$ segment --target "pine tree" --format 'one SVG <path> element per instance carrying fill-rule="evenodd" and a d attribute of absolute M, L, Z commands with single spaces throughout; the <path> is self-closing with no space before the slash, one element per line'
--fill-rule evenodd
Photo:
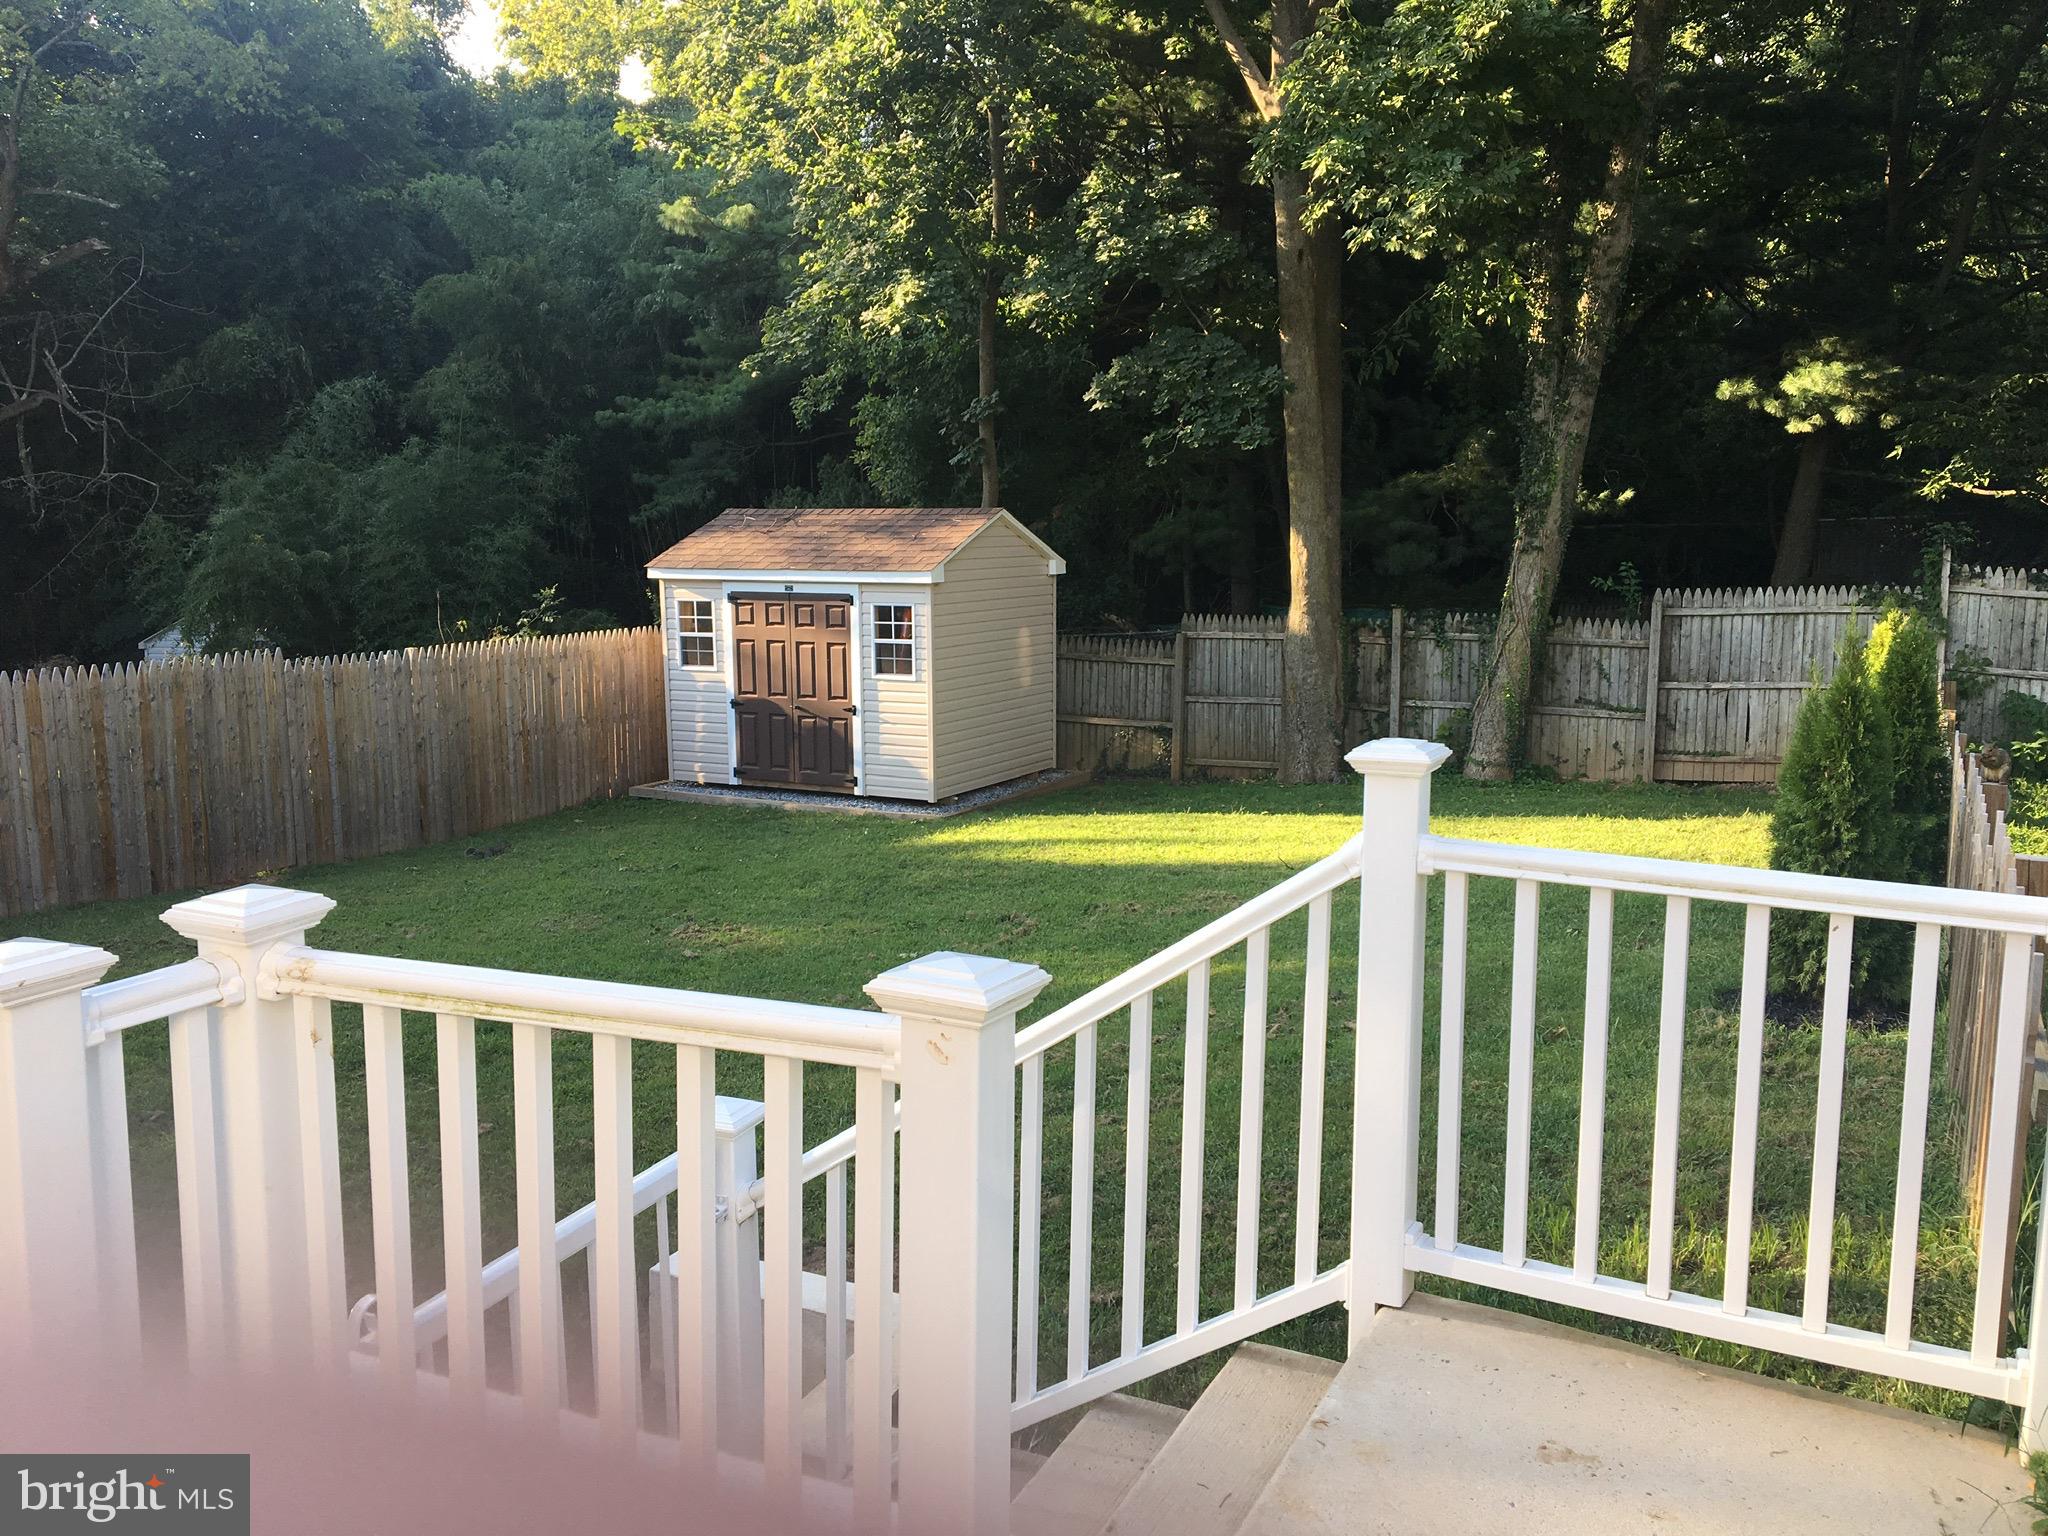
<path fill-rule="evenodd" d="M 1833 678 L 1807 694 L 1781 767 L 1771 835 L 1771 868 L 1876 880 L 1900 878 L 1900 846 L 1892 807 L 1896 765 L 1892 720 L 1876 686 L 1863 638 L 1853 631 L 1843 638 Z M 1825 980 L 1827 918 L 1822 913 L 1780 913 L 1773 930 L 1774 969 L 1780 988 L 1804 1000 L 1818 999 Z M 1851 986 L 1887 988 L 1897 980 L 1888 937 L 1866 925 L 1856 936 Z"/>
<path fill-rule="evenodd" d="M 1891 721 L 1894 751 L 1893 810 L 1898 822 L 1900 865 L 1893 878 L 1930 882 L 1941 879 L 1947 815 L 1949 752 L 1942 733 L 1939 678 L 1940 648 L 1938 635 L 1922 616 L 1902 607 L 1886 613 L 1872 631 L 1868 647 L 1868 663 L 1875 689 Z"/>

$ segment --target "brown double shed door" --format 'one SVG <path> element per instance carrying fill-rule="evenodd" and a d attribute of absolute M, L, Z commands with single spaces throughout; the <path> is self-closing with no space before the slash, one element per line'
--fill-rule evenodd
<path fill-rule="evenodd" d="M 736 776 L 743 782 L 837 789 L 854 788 L 851 599 L 832 595 L 738 593 L 730 601 L 735 673 L 733 708 Z"/>

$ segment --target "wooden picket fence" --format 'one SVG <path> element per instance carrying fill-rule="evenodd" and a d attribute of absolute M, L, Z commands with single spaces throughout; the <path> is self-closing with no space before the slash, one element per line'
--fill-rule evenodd
<path fill-rule="evenodd" d="M 2024 1161 L 2029 1128 L 2039 1105 L 2038 1071 L 2024 1072 L 2016 1146 L 1991 1146 L 1999 1017 L 2003 980 L 2001 935 L 1960 926 L 1949 933 L 1946 1059 L 1972 1224 L 1979 1222 L 1986 1168 L 1992 1157 L 2007 1156 Z M 1953 739 L 1947 883 L 1954 888 L 2008 894 L 2037 893 L 2040 870 L 2014 854 L 2005 823 L 2007 786 L 1986 781 L 1981 759 L 1959 730 Z M 2036 1063 L 2043 1039 L 2042 997 L 2044 949 L 2035 941 L 2028 978 L 2023 1053 L 2030 1068 Z M 2020 1190 L 2013 1189 L 2015 1224 Z"/>
<path fill-rule="evenodd" d="M 469 643 L 364 655 L 288 660 L 275 652 L 0 674 L 0 916 L 92 900 L 216 885 L 291 867 L 391 852 L 470 834 L 625 790 L 666 774 L 660 633 L 650 627 L 540 639 Z"/>
<path fill-rule="evenodd" d="M 1526 721 L 1525 759 L 1569 779 L 1773 784 L 1805 692 L 1831 673 L 1839 641 L 1851 626 L 1867 631 L 1880 607 L 1870 588 L 1688 589 L 1654 592 L 1643 619 L 1565 618 L 1553 626 L 1543 649 Z M 1071 767 L 1130 771 L 1166 766 L 1270 772 L 1277 762 L 1283 622 L 1264 616 L 1189 614 L 1174 632 L 1131 636 L 1066 635 L 1059 646 L 1060 762 Z M 1344 735 L 1348 743 L 1383 734 L 1438 737 L 1475 698 L 1491 646 L 1491 614 L 1396 609 L 1388 621 L 1358 625 L 1352 638 Z M 2002 694 L 2014 688 L 2048 700 L 2048 573 L 1944 567 L 1940 598 L 1949 620 L 1948 655 L 1982 676 L 1987 686 L 1963 704 L 1965 727 L 1991 735 Z"/>

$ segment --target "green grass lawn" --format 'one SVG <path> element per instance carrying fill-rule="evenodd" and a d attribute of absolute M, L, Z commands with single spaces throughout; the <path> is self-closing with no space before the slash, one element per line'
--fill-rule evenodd
<path fill-rule="evenodd" d="M 326 947 L 859 1006 L 869 978 L 924 951 L 955 949 L 1035 961 L 1053 975 L 1034 1017 L 1085 991 L 1333 849 L 1357 826 L 1358 787 L 1117 782 L 944 823 L 629 801 L 597 804 L 462 842 L 278 877 L 340 903 L 314 939 Z M 1436 786 L 1437 831 L 1502 841 L 1756 864 L 1767 851 L 1767 799 L 1750 793 L 1530 783 L 1482 790 L 1445 775 Z M 1678 1194 L 1677 1286 L 1713 1295 L 1721 1285 L 1742 918 L 1738 909 L 1699 902 L 1694 917 Z M 1643 1277 L 1664 904 L 1623 894 L 1617 902 L 1604 1186 L 1603 1271 Z M 1553 887 L 1543 900 L 1530 1223 L 1532 1255 L 1569 1263 L 1578 1117 L 1586 894 Z M 1849 1041 L 1833 1288 L 1835 1321 L 1882 1327 L 1904 1034 L 1856 1028 Z M 1472 882 L 1460 1235 L 1488 1247 L 1500 1242 L 1512 894 L 1503 881 Z M 1766 1038 L 1751 1296 L 1756 1305 L 1797 1311 L 1803 1263 L 1818 1029 L 1774 1023 Z M 1284 1285 L 1291 1270 L 1305 917 L 1275 927 L 1266 1047 L 1261 1289 Z M 1214 967 L 1207 1102 L 1204 1315 L 1230 1304 L 1244 978 L 1238 951 Z M 1184 992 L 1175 984 L 1156 999 L 1147 1267 L 1148 1338 L 1165 1333 L 1173 1313 Z M 1114 1353 L 1120 1307 L 1126 1017 L 1100 1031 L 1091 1316 L 1095 1360 Z M 1973 1267 L 1938 1083 L 1923 1207 L 1918 1336 L 1940 1343 L 1966 1343 Z M 1356 893 L 1342 892 L 1336 904 L 1321 1241 L 1325 1264 L 1341 1257 L 1347 1203 Z M 1063 1375 L 1073 1047 L 1057 1047 L 1047 1064 L 1041 1384 Z M 130 1034 L 129 1077 L 144 1242 L 162 1245 L 175 1233 L 174 1181 L 161 1029 Z M 121 956 L 116 976 L 183 958 L 190 950 L 156 920 L 170 896 L 13 919 L 3 931 L 101 944 Z M 432 1022 L 408 1018 L 408 1106 L 420 1295 L 439 1288 L 439 1214 Z M 486 1026 L 477 1032 L 487 1253 L 513 1243 L 511 1090 L 507 1032 Z M 352 1296 L 371 1287 L 359 1036 L 344 1008 L 337 1039 Z M 1596 1326 L 1694 1355 L 1951 1414 L 1967 1411 L 1964 1399 L 1608 1321 Z M 588 1041 L 560 1035 L 556 1071 L 561 1210 L 591 1198 Z M 638 1163 L 673 1147 L 673 1055 L 645 1042 L 635 1048 Z M 849 1073 L 813 1067 L 806 1073 L 807 1142 L 820 1141 L 850 1120 Z M 1420 1209 L 1434 1208 L 1436 944 L 1433 919 Z M 1344 1322 L 1335 1308 L 1277 1330 L 1276 1343 L 1341 1354 Z M 751 1094 L 760 1082 L 754 1059 L 722 1057 L 720 1091 Z M 1186 1367 L 1142 1389 L 1185 1401 L 1214 1366 Z"/>

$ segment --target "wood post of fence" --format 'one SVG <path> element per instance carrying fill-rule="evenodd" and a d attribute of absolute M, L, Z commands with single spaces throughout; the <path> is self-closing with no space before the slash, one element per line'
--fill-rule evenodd
<path fill-rule="evenodd" d="M 1646 631 L 1647 651 L 1646 655 L 1642 761 L 1641 779 L 1646 783 L 1654 782 L 1656 774 L 1660 704 L 1661 672 L 1665 619 L 1665 599 L 1663 590 L 1653 592 Z"/>
<path fill-rule="evenodd" d="M 1171 678 L 1170 745 L 1170 779 L 1175 785 L 1182 782 L 1186 759 L 1186 709 L 1188 689 L 1188 643 L 1185 624 L 1175 630 Z"/>
<path fill-rule="evenodd" d="M 1390 611 L 1388 672 L 1388 705 L 1389 721 L 1387 733 L 1390 737 L 1402 736 L 1403 645 L 1406 616 L 1403 607 L 1395 606 Z"/>

